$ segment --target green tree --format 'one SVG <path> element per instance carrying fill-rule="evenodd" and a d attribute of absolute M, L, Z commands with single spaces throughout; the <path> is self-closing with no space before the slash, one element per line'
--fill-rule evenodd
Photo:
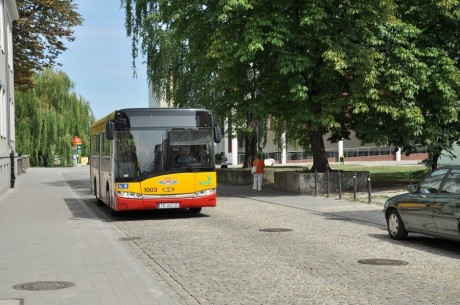
<path fill-rule="evenodd" d="M 174 97 L 174 101 L 197 101 L 223 115 L 231 116 L 233 122 L 246 120 L 245 129 L 247 134 L 251 134 L 256 126 L 270 115 L 278 122 L 274 125 L 287 131 L 288 140 L 294 140 L 313 154 L 313 170 L 326 171 L 329 167 L 323 141 L 324 135 L 331 134 L 331 142 L 346 138 L 353 129 L 362 141 L 396 145 L 410 153 L 418 141 L 423 145 L 446 143 L 432 140 L 441 136 L 440 132 L 458 121 L 458 35 L 458 8 L 453 1 L 436 2 L 424 0 L 410 2 L 373 0 L 333 1 L 260 1 L 244 0 L 198 4 L 192 1 L 163 1 L 125 0 L 128 34 L 132 35 L 135 54 L 138 40 L 147 58 L 157 58 L 165 44 L 152 33 L 166 33 L 169 40 L 181 46 L 172 64 L 183 74 L 150 74 L 149 79 L 154 83 L 168 84 L 172 81 L 181 88 L 169 85 L 162 89 L 182 93 Z M 428 119 L 428 114 L 432 118 L 436 112 L 437 120 Z M 174 47 L 168 50 L 174 53 Z"/>
<path fill-rule="evenodd" d="M 89 139 L 88 130 L 94 119 L 89 103 L 74 92 L 74 84 L 64 72 L 48 68 L 32 76 L 34 88 L 21 92 L 16 92 L 15 98 L 16 110 L 16 147 L 19 154 L 30 155 L 31 166 L 52 166 L 56 155 L 61 157 L 61 164 L 66 166 L 71 164 L 74 151 L 70 141 L 73 136 L 79 136 L 82 140 L 82 155 L 89 155 Z"/>
<path fill-rule="evenodd" d="M 258 111 L 259 106 L 256 93 L 255 78 L 249 79 L 248 72 L 251 68 L 250 62 L 242 62 L 237 65 L 225 67 L 219 67 L 220 61 L 212 58 L 207 52 L 212 42 L 212 36 L 218 22 L 218 14 L 221 8 L 220 4 L 211 1 L 204 4 L 191 2 L 134 1 L 128 0 L 121 2 L 126 9 L 126 20 L 127 34 L 132 37 L 133 45 L 133 58 L 137 56 L 139 51 L 146 55 L 147 71 L 149 80 L 156 94 L 167 101 L 171 105 L 179 107 L 205 107 L 211 109 L 218 117 L 227 118 L 233 125 L 227 132 L 227 136 L 244 138 L 246 145 L 244 167 L 250 166 L 253 154 L 257 151 L 258 134 L 257 129 L 268 116 Z M 228 69 L 229 82 L 224 78 L 219 76 L 221 69 Z"/>
<path fill-rule="evenodd" d="M 459 126 L 460 101 L 459 97 L 460 81 L 459 60 L 460 16 L 460 6 L 454 1 L 439 2 L 435 1 L 420 0 L 411 2 L 397 1 L 396 18 L 380 30 L 378 37 L 380 57 L 374 80 L 375 84 L 373 88 L 375 95 L 369 97 L 368 103 L 357 103 L 352 127 L 362 139 L 399 146 L 406 153 L 414 152 L 418 146 L 427 146 L 429 155 L 428 165 L 435 169 L 440 155 L 444 150 L 448 155 L 454 144 L 460 139 Z"/>
<path fill-rule="evenodd" d="M 50 67 L 56 65 L 56 60 L 60 53 L 66 50 L 65 41 L 74 41 L 74 27 L 82 24 L 82 19 L 73 0 L 62 0 L 58 1 L 40 0 L 16 0 L 19 14 L 19 20 L 13 23 L 13 33 L 15 84 L 15 90 L 25 90 L 29 88 L 33 85 L 31 78 L 34 72 L 41 70 L 46 67 Z"/>

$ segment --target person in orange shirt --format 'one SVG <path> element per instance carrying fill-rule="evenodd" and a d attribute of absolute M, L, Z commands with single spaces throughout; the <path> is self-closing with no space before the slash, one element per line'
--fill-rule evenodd
<path fill-rule="evenodd" d="M 264 160 L 262 154 L 259 153 L 253 163 L 253 167 L 254 165 L 256 167 L 256 171 L 253 176 L 253 190 L 256 190 L 260 191 L 262 190 L 262 186 L 264 170 L 265 164 L 264 165 Z"/>

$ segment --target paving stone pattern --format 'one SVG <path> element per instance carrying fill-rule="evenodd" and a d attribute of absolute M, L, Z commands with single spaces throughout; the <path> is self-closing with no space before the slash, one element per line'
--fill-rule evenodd
<path fill-rule="evenodd" d="M 111 227 L 131 252 L 135 254 L 178 304 L 194 305 L 199 304 L 352 304 L 360 305 L 371 304 L 438 304 L 449 305 L 460 304 L 460 248 L 458 243 L 414 235 L 410 240 L 402 242 L 393 241 L 389 238 L 382 221 L 381 204 L 356 203 L 351 205 L 310 209 L 295 208 L 268 202 L 260 198 L 241 197 L 220 194 L 217 208 L 205 208 L 202 213 L 195 216 L 182 211 L 165 212 L 137 213 L 112 218 Z M 359 260 L 376 258 L 404 260 L 408 265 L 395 266 L 360 264 Z M 285 232 L 265 232 L 259 230 L 268 228 L 281 228 L 293 230 Z M 66 178 L 71 182 L 76 176 Z"/>

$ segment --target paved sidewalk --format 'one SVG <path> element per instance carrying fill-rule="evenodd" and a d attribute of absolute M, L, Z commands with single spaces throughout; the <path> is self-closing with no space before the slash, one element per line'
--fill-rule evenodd
<path fill-rule="evenodd" d="M 334 217 L 340 217 L 370 223 L 384 227 L 386 227 L 386 223 L 384 217 L 381 204 L 370 204 L 336 199 L 332 197 L 328 198 L 324 197 L 301 194 L 295 194 L 283 192 L 268 188 L 266 188 L 261 191 L 256 191 L 252 190 L 252 185 L 248 186 L 238 186 L 227 184 L 218 184 L 218 198 L 221 196 L 233 196 L 253 199 L 259 201 L 293 207 L 294 208 L 303 209 L 318 213 L 327 214 Z"/>
<path fill-rule="evenodd" d="M 131 255 L 111 232 L 107 224 L 96 216 L 71 189 L 63 179 L 63 171 L 73 171 L 73 168 L 31 168 L 16 181 L 16 187 L 0 195 L 0 305 L 48 305 L 61 304 L 98 305 L 175 304 L 152 277 L 141 267 L 141 263 Z M 17 290 L 14 286 L 29 283 L 21 288 L 39 290 Z M 68 283 L 73 286 L 62 289 L 55 289 Z"/>

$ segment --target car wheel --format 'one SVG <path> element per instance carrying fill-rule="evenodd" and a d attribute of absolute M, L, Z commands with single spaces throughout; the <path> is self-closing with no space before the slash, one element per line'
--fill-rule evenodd
<path fill-rule="evenodd" d="M 391 238 L 397 240 L 402 240 L 407 238 L 408 234 L 408 233 L 405 228 L 404 224 L 399 214 L 396 210 L 390 210 L 388 214 L 387 220 L 387 224 L 388 232 Z"/>
<path fill-rule="evenodd" d="M 202 209 L 203 208 L 189 208 L 190 213 L 200 213 Z"/>

